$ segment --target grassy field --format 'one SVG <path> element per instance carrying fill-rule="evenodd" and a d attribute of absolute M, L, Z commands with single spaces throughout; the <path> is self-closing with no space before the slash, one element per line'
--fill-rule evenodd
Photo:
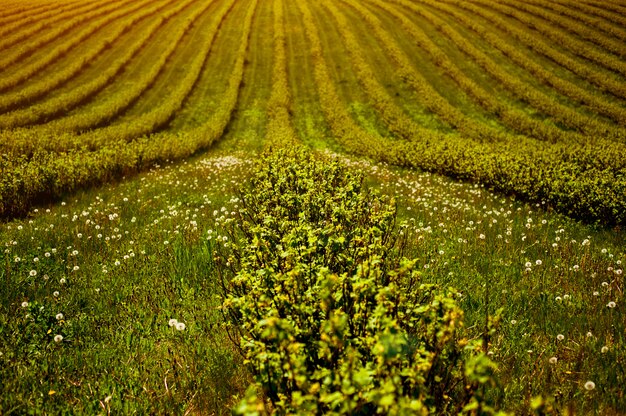
<path fill-rule="evenodd" d="M 296 407 L 299 412 L 393 413 L 405 397 L 416 399 L 403 411 L 441 413 L 489 414 L 499 410 L 516 414 L 626 414 L 626 325 L 623 270 L 626 259 L 626 5 L 623 1 L 521 0 L 163 0 L 69 1 L 4 1 L 0 10 L 0 359 L 0 414 L 228 414 L 234 408 L 272 412 Z M 278 278 L 301 266 L 324 281 L 328 269 L 338 277 L 361 276 L 362 270 L 301 253 L 310 243 L 362 265 L 377 261 L 372 253 L 388 253 L 380 273 L 394 273 L 396 250 L 412 261 L 411 273 L 462 311 L 444 363 L 459 349 L 467 374 L 437 375 L 440 385 L 453 385 L 439 396 L 427 380 L 421 388 L 371 386 L 388 375 L 365 359 L 363 342 L 382 343 L 377 334 L 408 330 L 401 316 L 380 331 L 351 341 L 366 367 L 349 374 L 342 365 L 356 358 L 341 346 L 335 374 L 368 375 L 359 394 L 325 379 L 309 385 L 294 376 L 306 360 L 279 364 L 268 359 L 262 365 L 284 367 L 282 387 L 298 385 L 305 396 L 281 403 L 253 353 L 266 333 L 247 327 L 241 311 L 228 316 L 228 285 L 265 273 Z M 377 218 L 363 199 L 378 194 L 393 207 L 393 238 L 374 241 L 365 258 L 356 255 L 363 241 L 341 221 L 360 209 Z M 319 224 L 305 213 L 316 209 L 311 195 L 341 203 Z M 262 260 L 244 257 L 260 241 L 284 240 Z M 494 365 L 480 382 L 468 372 L 472 357 L 483 357 Z M 323 177 L 363 175 L 363 182 L 337 179 L 336 192 L 352 189 L 339 201 Z M 288 247 L 290 227 L 315 237 Z M 315 315 L 317 336 L 333 320 Z M 255 385 L 265 403 L 251 401 L 249 385 Z M 389 367 L 407 371 L 404 361 L 390 361 Z M 302 339 L 283 328 L 293 347 Z M 428 350 L 433 369 L 439 353 Z M 314 309 L 328 300 L 322 297 L 312 303 Z M 315 285 L 315 297 L 326 293 Z"/>

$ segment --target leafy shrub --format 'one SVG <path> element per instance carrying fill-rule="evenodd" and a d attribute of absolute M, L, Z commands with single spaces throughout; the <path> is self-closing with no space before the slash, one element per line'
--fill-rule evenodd
<path fill-rule="evenodd" d="M 256 397 L 253 390 L 238 406 L 238 413 L 259 414 L 269 400 L 272 411 L 282 414 L 405 414 L 484 412 L 488 410 L 478 393 L 480 384 L 492 383 L 494 366 L 475 345 L 459 338 L 464 315 L 454 299 L 455 290 L 444 291 L 433 285 L 422 283 L 415 262 L 403 256 L 408 238 L 404 228 L 396 225 L 395 201 L 368 191 L 363 185 L 363 178 L 334 161 L 318 160 L 309 152 L 298 150 L 291 152 L 281 151 L 264 158 L 238 203 L 236 216 L 223 219 L 216 249 L 223 291 L 223 311 L 230 325 L 231 338 L 238 343 L 266 400 Z"/>

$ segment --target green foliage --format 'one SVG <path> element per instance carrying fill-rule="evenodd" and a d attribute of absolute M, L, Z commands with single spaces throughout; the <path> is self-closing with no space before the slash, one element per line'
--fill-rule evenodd
<path fill-rule="evenodd" d="M 238 343 L 263 393 L 277 413 L 321 414 L 417 414 L 485 411 L 489 409 L 476 393 L 478 387 L 492 382 L 494 365 L 484 354 L 477 354 L 477 346 L 459 338 L 464 315 L 454 299 L 455 292 L 422 282 L 415 261 L 404 257 L 408 234 L 396 226 L 395 201 L 366 191 L 360 176 L 350 172 L 337 162 L 316 159 L 309 153 L 299 150 L 292 153 L 278 152 L 263 159 L 240 200 L 241 206 L 235 218 L 224 219 L 218 239 L 216 260 L 220 266 L 224 297 L 223 311 L 231 325 L 231 334 Z M 240 413 L 253 414 L 263 408 L 263 402 L 250 393 L 237 409 Z"/>

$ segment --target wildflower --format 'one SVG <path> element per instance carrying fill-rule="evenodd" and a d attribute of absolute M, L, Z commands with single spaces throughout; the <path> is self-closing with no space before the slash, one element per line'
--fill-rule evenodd
<path fill-rule="evenodd" d="M 65 278 L 61 278 L 59 281 L 60 284 L 64 284 L 66 283 L 66 279 Z"/>
<path fill-rule="evenodd" d="M 25 301 L 24 302 L 23 301 L 21 305 L 23 309 L 24 308 L 25 308 L 29 306 L 29 303 Z"/>
<path fill-rule="evenodd" d="M 35 270 L 31 270 L 29 273 L 29 274 L 31 277 L 35 277 L 37 275 L 37 271 Z"/>
<path fill-rule="evenodd" d="M 562 298 L 559 296 L 558 295 L 555 299 L 555 301 L 560 302 L 562 301 Z"/>
<path fill-rule="evenodd" d="M 482 241 L 483 240 L 487 237 L 483 234 L 480 234 L 479 237 Z"/>
<path fill-rule="evenodd" d="M 557 357 L 554 356 L 550 358 L 549 361 L 550 364 L 556 364 L 558 360 Z"/>
<path fill-rule="evenodd" d="M 525 265 L 526 268 L 530 268 L 532 267 L 532 263 L 530 262 L 526 262 Z"/>
<path fill-rule="evenodd" d="M 539 266 L 543 263 L 542 262 L 541 260 L 536 260 L 536 262 L 535 262 L 537 266 Z"/>
<path fill-rule="evenodd" d="M 607 352 L 608 352 L 609 348 L 607 346 L 603 346 L 601 349 L 601 353 L 603 353 L 603 354 Z"/>
<path fill-rule="evenodd" d="M 176 319 L 173 318 L 169 320 L 168 325 L 171 327 L 175 326 L 178 322 Z"/>
<path fill-rule="evenodd" d="M 58 320 L 62 320 L 64 317 L 65 316 L 61 313 L 59 313 L 54 317 Z"/>
<path fill-rule="evenodd" d="M 53 292 L 53 296 L 56 297 L 60 296 L 59 295 L 59 293 L 60 292 L 57 291 Z"/>
<path fill-rule="evenodd" d="M 63 336 L 61 335 L 55 335 L 54 340 L 54 341 L 58 343 L 62 341 L 63 340 Z"/>
<path fill-rule="evenodd" d="M 182 331 L 185 330 L 186 326 L 185 324 L 181 322 L 177 322 L 175 326 L 178 331 Z"/>
<path fill-rule="evenodd" d="M 565 337 L 564 336 L 563 334 L 558 334 L 556 338 L 557 338 L 558 341 L 563 341 Z"/>
<path fill-rule="evenodd" d="M 610 301 L 606 306 L 609 308 L 611 308 L 611 309 L 616 307 L 616 303 L 614 301 Z"/>
<path fill-rule="evenodd" d="M 517 323 L 517 321 L 516 320 L 512 320 L 509 322 L 513 325 L 516 325 Z"/>
<path fill-rule="evenodd" d="M 80 267 L 76 265 L 76 266 L 73 267 L 73 271 L 77 271 L 81 268 Z"/>
<path fill-rule="evenodd" d="M 592 381 L 588 381 L 584 384 L 584 388 L 589 391 L 595 389 L 595 383 Z"/>
<path fill-rule="evenodd" d="M 602 287 L 607 287 L 609 285 L 608 282 L 605 281 L 601 283 Z"/>

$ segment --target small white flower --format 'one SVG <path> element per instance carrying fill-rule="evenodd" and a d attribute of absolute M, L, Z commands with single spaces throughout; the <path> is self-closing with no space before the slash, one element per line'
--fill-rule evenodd
<path fill-rule="evenodd" d="M 62 341 L 63 340 L 63 336 L 61 335 L 55 335 L 54 340 L 54 341 L 58 343 Z"/>
<path fill-rule="evenodd" d="M 31 270 L 29 273 L 29 274 L 31 277 L 35 277 L 37 275 L 37 271 L 35 270 Z"/>
<path fill-rule="evenodd" d="M 563 334 L 558 334 L 556 338 L 557 338 L 558 341 L 563 341 L 565 337 L 564 336 Z"/>
<path fill-rule="evenodd" d="M 588 381 L 584 384 L 584 388 L 589 391 L 595 389 L 595 383 L 592 381 Z"/>
<path fill-rule="evenodd" d="M 535 264 L 538 266 L 540 266 L 542 263 L 542 261 L 540 260 L 536 260 Z"/>
<path fill-rule="evenodd" d="M 480 234 L 479 237 L 482 241 L 483 240 L 487 237 L 483 234 Z"/>
<path fill-rule="evenodd" d="M 57 291 L 53 292 L 53 296 L 56 297 L 60 296 L 59 295 L 59 293 L 60 292 Z"/>
<path fill-rule="evenodd" d="M 173 318 L 169 320 L 168 325 L 171 327 L 175 326 L 178 322 L 176 319 Z"/>
<path fill-rule="evenodd" d="M 554 356 L 550 358 L 549 361 L 550 364 L 556 364 L 558 360 L 558 358 Z"/>
<path fill-rule="evenodd" d="M 601 353 L 603 353 L 603 354 L 607 352 L 608 352 L 609 348 L 607 346 L 603 346 L 601 349 Z"/>
<path fill-rule="evenodd" d="M 182 331 L 185 330 L 186 326 L 185 324 L 181 322 L 177 322 L 175 326 L 178 331 Z"/>
<path fill-rule="evenodd" d="M 80 267 L 76 265 L 76 266 L 73 267 L 73 271 L 77 271 L 81 268 Z"/>
<path fill-rule="evenodd" d="M 25 301 L 21 303 L 21 307 L 24 308 L 28 307 L 29 305 L 29 303 Z"/>
<path fill-rule="evenodd" d="M 526 262 L 525 265 L 526 268 L 530 268 L 532 267 L 532 263 L 530 262 Z"/>
<path fill-rule="evenodd" d="M 616 307 L 616 303 L 614 301 L 610 301 L 606 306 L 609 308 L 611 308 L 611 309 Z"/>
<path fill-rule="evenodd" d="M 66 279 L 65 278 L 61 278 L 59 281 L 60 284 L 64 284 L 66 283 Z"/>
<path fill-rule="evenodd" d="M 65 316 L 61 313 L 59 313 L 56 315 L 56 319 L 58 320 L 62 320 L 64 317 Z"/>

